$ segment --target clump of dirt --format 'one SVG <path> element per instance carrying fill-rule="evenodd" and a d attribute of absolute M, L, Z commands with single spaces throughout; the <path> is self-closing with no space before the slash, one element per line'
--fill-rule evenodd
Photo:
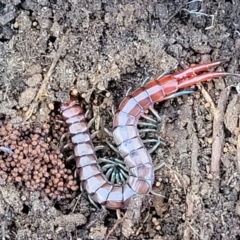
<path fill-rule="evenodd" d="M 94 130 L 101 130 L 101 123 L 109 129 L 112 125 L 112 106 L 117 107 L 129 89 L 133 90 L 139 87 L 147 76 L 158 77 L 161 73 L 175 71 L 193 64 L 217 60 L 225 60 L 216 70 L 239 73 L 240 57 L 240 9 L 237 1 L 185 1 L 179 0 L 151 2 L 147 1 L 93 1 L 37 1 L 1 0 L 0 8 L 0 121 L 7 115 L 14 127 L 24 122 L 27 113 L 28 121 L 34 114 L 40 124 L 51 124 L 50 111 L 49 106 L 56 101 L 64 102 L 68 99 L 70 90 L 76 89 L 84 99 L 83 103 L 90 117 L 95 117 Z M 57 201 L 49 200 L 46 195 L 35 190 L 30 192 L 18 184 L 12 185 L 1 182 L 0 193 L 0 211 L 1 219 L 0 238 L 5 239 L 104 239 L 108 234 L 110 239 L 240 239 L 239 220 L 239 187 L 240 165 L 239 110 L 237 93 L 234 88 L 239 81 L 239 77 L 231 76 L 206 83 L 202 89 L 195 94 L 169 100 L 155 107 L 162 117 L 160 135 L 165 143 L 153 154 L 154 166 L 161 166 L 156 172 L 156 181 L 154 191 L 164 196 L 154 196 L 148 195 L 127 211 L 121 221 L 117 221 L 116 212 L 97 210 L 87 199 L 84 194 Z M 94 144 L 102 144 L 105 136 L 100 134 Z M 68 156 L 64 155 L 62 159 L 66 167 Z M 4 140 L 1 134 L 0 148 Z M 74 168 L 70 168 L 73 177 Z"/>

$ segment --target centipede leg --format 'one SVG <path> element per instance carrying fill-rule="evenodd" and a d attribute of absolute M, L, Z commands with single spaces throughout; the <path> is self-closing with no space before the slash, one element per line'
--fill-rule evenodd
<path fill-rule="evenodd" d="M 157 128 L 157 125 L 152 123 L 149 123 L 140 121 L 139 120 L 138 125 L 141 126 L 153 127 Z"/>
<path fill-rule="evenodd" d="M 87 195 L 89 200 L 96 208 L 97 209 L 99 210 L 99 208 L 91 197 L 90 195 Z M 82 182 L 81 181 L 80 188 L 81 192 L 84 192 L 84 190 Z M 76 169 L 74 175 L 77 175 L 75 176 L 76 178 L 78 174 L 77 170 L 79 169 Z"/>
<path fill-rule="evenodd" d="M 118 159 L 110 160 L 111 159 L 100 158 L 99 161 L 99 163 L 103 163 L 106 165 L 102 166 L 102 169 L 105 173 L 105 175 L 109 181 L 119 183 L 117 184 L 121 184 L 125 183 L 127 178 L 128 178 L 127 171 L 128 171 L 122 160 Z"/>
<path fill-rule="evenodd" d="M 148 75 L 143 81 L 141 85 L 141 87 L 147 84 L 151 79 L 150 75 L 149 77 Z"/>
<path fill-rule="evenodd" d="M 145 86 L 151 79 L 150 75 L 149 77 L 148 75 L 143 81 L 141 85 L 141 87 Z M 157 79 L 159 79 L 163 77 L 164 76 L 170 72 L 168 71 L 164 71 L 163 73 L 159 75 Z"/>
<path fill-rule="evenodd" d="M 155 142 L 155 145 L 151 148 L 148 150 L 149 155 L 150 154 L 154 152 L 162 142 L 161 141 L 160 139 L 147 139 L 142 141 L 144 142 L 142 143 L 146 143 Z"/>
<path fill-rule="evenodd" d="M 106 141 L 106 142 L 111 149 L 118 153 L 119 153 L 119 150 L 108 141 Z"/>
<path fill-rule="evenodd" d="M 89 201 L 94 205 L 92 206 L 96 206 L 94 207 L 99 210 L 100 209 L 96 204 L 94 201 L 94 199 L 93 201 L 90 195 L 88 195 L 88 197 Z"/>
<path fill-rule="evenodd" d="M 114 163 L 114 165 L 118 166 L 125 171 L 127 171 L 127 169 L 124 164 L 122 160 L 115 158 L 114 159 L 114 160 L 107 159 L 103 158 L 99 158 L 99 162 L 102 163 L 107 163 L 111 164 Z M 103 168 L 107 168 L 105 165 Z"/>
<path fill-rule="evenodd" d="M 155 123 L 155 125 L 157 125 L 157 121 L 148 116 L 144 114 L 142 114 L 141 117 L 142 117 L 148 121 Z"/>
<path fill-rule="evenodd" d="M 66 159 L 67 162 L 75 158 L 75 156 L 73 154 Z"/>
<path fill-rule="evenodd" d="M 129 95 L 132 88 L 133 87 L 129 87 L 125 95 L 126 96 L 128 96 Z"/>
<path fill-rule="evenodd" d="M 91 134 L 91 139 L 93 139 L 102 131 L 99 130 L 97 131 L 95 131 L 95 132 Z"/>
<path fill-rule="evenodd" d="M 90 126 L 91 128 L 95 120 L 95 117 L 93 118 L 88 122 L 87 127 L 89 130 Z"/>
<path fill-rule="evenodd" d="M 159 193 L 156 193 L 156 192 L 152 190 L 149 192 L 156 196 L 166 198 L 165 196 Z M 163 164 L 159 164 L 155 167 L 154 168 L 154 172 L 158 170 L 164 166 L 165 166 L 165 163 L 161 163 Z"/>
<path fill-rule="evenodd" d="M 69 132 L 62 134 L 62 135 L 59 142 L 59 148 L 62 149 L 62 148 L 65 149 L 65 144 L 64 146 L 65 143 L 64 142 L 65 138 L 70 136 L 70 133 Z"/>
<path fill-rule="evenodd" d="M 113 135 L 112 131 L 105 127 L 103 128 L 104 130 L 109 136 L 113 137 Z"/>
<path fill-rule="evenodd" d="M 168 96 L 163 99 L 166 100 L 167 100 L 175 98 L 181 96 L 195 93 L 195 91 L 193 90 L 187 90 L 183 91 L 177 92 Z"/>
<path fill-rule="evenodd" d="M 14 154 L 13 153 L 13 152 L 10 148 L 2 146 L 0 148 L 1 152 L 2 151 L 9 154 L 10 155 Z"/>
<path fill-rule="evenodd" d="M 73 144 L 72 143 L 68 143 L 64 145 L 63 148 L 63 149 L 72 148 L 73 146 Z"/>
<path fill-rule="evenodd" d="M 105 148 L 105 146 L 101 145 L 97 146 L 93 149 L 96 151 L 97 151 L 101 150 Z"/>
<path fill-rule="evenodd" d="M 150 193 L 156 196 L 165 198 L 167 197 L 159 193 L 154 192 L 156 191 L 151 190 Z"/>
<path fill-rule="evenodd" d="M 121 212 L 118 208 L 116 211 L 117 218 L 120 220 L 121 220 Z"/>
<path fill-rule="evenodd" d="M 138 130 L 139 133 L 143 133 L 152 132 L 156 132 L 154 133 L 159 132 L 155 129 L 151 129 L 145 128 L 146 129 L 142 129 Z"/>
<path fill-rule="evenodd" d="M 149 109 L 156 118 L 157 118 L 158 122 L 162 121 L 161 120 L 161 118 L 157 111 L 151 106 L 150 105 Z"/>

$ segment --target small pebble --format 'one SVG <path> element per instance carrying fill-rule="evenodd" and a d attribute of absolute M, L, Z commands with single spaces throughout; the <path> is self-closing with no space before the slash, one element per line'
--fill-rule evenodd
<path fill-rule="evenodd" d="M 199 99 L 201 96 L 200 92 L 197 92 L 194 94 L 196 99 Z"/>
<path fill-rule="evenodd" d="M 104 95 L 108 98 L 112 95 L 110 94 L 112 93 L 108 92 Z"/>
<path fill-rule="evenodd" d="M 212 138 L 208 138 L 207 140 L 209 144 L 212 144 L 213 143 L 213 139 Z"/>
<path fill-rule="evenodd" d="M 77 89 L 73 89 L 71 92 L 71 93 L 73 96 L 77 96 L 78 94 L 78 93 Z"/>
<path fill-rule="evenodd" d="M 156 182 L 155 186 L 156 184 L 156 187 L 160 187 L 161 183 L 160 182 Z"/>
<path fill-rule="evenodd" d="M 36 27 L 38 25 L 37 21 L 35 21 L 32 23 L 33 27 Z"/>
<path fill-rule="evenodd" d="M 86 93 L 82 93 L 81 96 L 84 100 L 86 97 Z"/>
<path fill-rule="evenodd" d="M 158 231 L 160 231 L 161 230 L 161 226 L 159 225 L 158 225 L 154 228 Z"/>
<path fill-rule="evenodd" d="M 54 104 L 53 103 L 49 103 L 48 106 L 48 107 L 50 110 L 54 110 Z"/>
<path fill-rule="evenodd" d="M 229 151 L 228 147 L 224 147 L 223 150 L 225 153 Z"/>
<path fill-rule="evenodd" d="M 205 108 L 210 108 L 211 104 L 208 102 L 206 103 L 205 104 Z"/>
<path fill-rule="evenodd" d="M 14 28 L 17 29 L 19 28 L 19 26 L 18 22 L 15 22 L 13 25 Z"/>

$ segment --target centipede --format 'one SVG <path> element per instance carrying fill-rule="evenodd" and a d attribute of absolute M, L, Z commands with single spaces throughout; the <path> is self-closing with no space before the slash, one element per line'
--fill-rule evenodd
<path fill-rule="evenodd" d="M 233 73 L 223 72 L 210 72 L 209 70 L 220 65 L 221 61 L 199 64 L 185 69 L 173 74 L 169 74 L 152 80 L 139 88 L 127 96 L 123 99 L 113 117 L 113 137 L 120 154 L 123 158 L 129 172 L 129 176 L 126 182 L 122 184 L 113 183 L 108 180 L 101 169 L 91 139 L 82 107 L 76 98 L 72 98 L 66 103 L 61 103 L 59 110 L 63 118 L 66 122 L 68 126 L 74 148 L 74 152 L 77 174 L 85 190 L 93 201 L 110 209 L 126 209 L 132 196 L 138 194 L 146 194 L 151 191 L 154 181 L 154 168 L 152 159 L 139 135 L 137 124 L 140 118 L 146 110 L 152 108 L 154 104 L 181 95 L 177 91 L 205 81 L 209 81 L 215 78 L 219 78 L 227 76 L 238 75 Z"/>

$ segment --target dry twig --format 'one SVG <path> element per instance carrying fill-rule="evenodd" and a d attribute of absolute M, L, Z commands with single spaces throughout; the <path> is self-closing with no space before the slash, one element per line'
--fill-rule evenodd
<path fill-rule="evenodd" d="M 227 102 L 229 96 L 230 90 L 229 88 L 226 88 L 221 92 L 217 108 L 214 114 L 213 125 L 213 139 L 212 150 L 211 167 L 211 171 L 214 176 L 215 174 L 215 177 L 219 177 L 220 165 L 220 161 L 224 144 L 225 133 L 224 132 L 224 113 L 226 108 Z"/>
<path fill-rule="evenodd" d="M 193 190 L 197 188 L 195 186 L 199 185 L 199 178 L 198 160 L 198 153 L 199 147 L 197 135 L 196 135 L 194 127 L 192 126 L 192 147 L 191 166 L 191 184 L 190 189 L 191 189 L 189 193 L 187 193 L 186 198 L 186 202 L 187 206 L 186 211 L 186 216 L 189 218 L 191 218 L 193 214 L 194 210 L 194 201 L 197 197 L 195 191 Z M 184 232 L 184 239 L 191 239 L 191 235 L 192 229 L 190 224 L 188 224 L 185 229 Z"/>
<path fill-rule="evenodd" d="M 237 140 L 237 162 L 236 166 L 237 166 L 238 173 L 240 173 L 240 131 L 238 131 Z M 238 129 L 240 129 L 240 115 L 239 118 L 239 124 Z"/>
<path fill-rule="evenodd" d="M 224 140 L 225 136 L 224 131 L 224 114 L 226 107 L 230 91 L 230 88 L 226 88 L 221 92 L 218 103 L 217 107 L 215 107 L 212 99 L 205 89 L 202 86 L 201 90 L 204 97 L 211 104 L 211 108 L 213 115 L 213 142 L 212 147 L 211 168 L 211 172 L 214 177 L 216 181 L 216 187 L 218 187 L 219 183 L 220 162 L 223 148 L 224 144 Z"/>
<path fill-rule="evenodd" d="M 29 109 L 26 113 L 25 117 L 25 121 L 27 121 L 32 115 L 37 105 L 39 100 L 40 100 L 41 96 L 43 96 L 45 91 L 46 91 L 46 87 L 53 72 L 60 57 L 65 46 L 66 40 L 68 37 L 70 31 L 68 30 L 65 35 L 62 39 L 62 40 L 57 51 L 58 52 L 56 52 L 51 65 L 49 69 L 49 70 L 45 76 L 40 88 L 35 99 L 29 108 Z"/>

